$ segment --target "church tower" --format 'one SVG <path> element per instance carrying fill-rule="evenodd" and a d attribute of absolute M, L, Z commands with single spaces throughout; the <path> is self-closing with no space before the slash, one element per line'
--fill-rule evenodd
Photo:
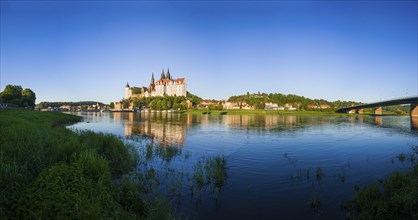
<path fill-rule="evenodd" d="M 154 73 L 152 73 L 151 83 L 149 84 L 153 85 L 154 83 Z"/>
<path fill-rule="evenodd" d="M 150 84 L 148 88 L 149 93 L 151 94 L 155 88 L 155 86 L 154 73 L 152 73 L 152 76 Z"/>
<path fill-rule="evenodd" d="M 168 68 L 166 76 L 167 79 L 171 80 L 171 77 L 170 73 L 169 68 Z"/>
<path fill-rule="evenodd" d="M 166 79 L 166 77 L 164 73 L 164 69 L 162 69 L 161 77 L 160 80 Z"/>

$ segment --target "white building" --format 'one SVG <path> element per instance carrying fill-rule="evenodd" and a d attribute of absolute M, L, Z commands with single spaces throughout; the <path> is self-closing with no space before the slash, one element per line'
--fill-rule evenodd
<path fill-rule="evenodd" d="M 153 73 L 149 87 L 130 87 L 128 83 L 125 88 L 125 99 L 134 98 L 152 97 L 168 95 L 166 96 L 186 96 L 187 92 L 187 87 L 185 78 L 172 79 L 169 69 L 167 70 L 167 74 L 164 74 L 164 68 L 161 74 L 161 78 L 158 81 L 154 82 L 154 75 Z"/>

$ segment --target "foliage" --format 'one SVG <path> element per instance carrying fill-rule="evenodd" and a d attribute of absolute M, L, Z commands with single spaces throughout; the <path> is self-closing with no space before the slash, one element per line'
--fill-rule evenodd
<path fill-rule="evenodd" d="M 112 101 L 109 105 L 110 110 L 111 109 L 114 109 L 115 107 L 114 101 L 113 103 Z"/>
<path fill-rule="evenodd" d="M 418 164 L 415 159 L 410 161 L 416 164 L 415 165 L 412 171 L 402 172 L 397 171 L 390 174 L 386 180 L 374 183 L 366 187 L 357 189 L 357 191 L 354 199 L 343 204 L 343 208 L 347 209 L 347 217 L 354 219 L 418 219 Z M 416 158 L 413 154 L 411 158 Z M 400 155 L 399 160 L 402 158 Z"/>
<path fill-rule="evenodd" d="M 186 104 L 184 103 L 186 99 L 182 96 L 166 96 L 162 97 L 156 97 L 138 98 L 134 98 L 129 100 L 133 103 L 135 107 L 138 107 L 143 106 L 147 106 L 153 110 L 167 110 L 171 109 L 180 110 L 185 110 L 186 108 Z"/>
<path fill-rule="evenodd" d="M 210 104 L 209 103 L 208 108 L 210 111 L 217 110 L 223 110 L 223 106 L 221 105 L 214 105 Z"/>
<path fill-rule="evenodd" d="M 312 99 L 292 94 L 287 95 L 279 93 L 272 93 L 268 94 L 264 93 L 255 93 L 251 94 L 248 92 L 244 95 L 231 96 L 227 101 L 234 102 L 240 102 L 244 101 L 250 105 L 255 107 L 257 109 L 264 109 L 264 103 L 269 102 L 277 103 L 279 106 L 283 106 L 287 103 L 291 103 L 294 107 L 298 107 L 300 109 L 307 109 L 308 104 L 313 104 L 318 106 L 322 104 L 326 104 L 336 108 L 360 104 L 359 102 L 349 101 L 343 101 L 337 100 L 339 101 L 332 102 L 322 99 Z"/>
<path fill-rule="evenodd" d="M 198 105 L 202 100 L 202 98 L 193 94 L 189 92 L 187 92 L 186 97 L 187 99 L 191 101 L 193 105 Z"/>
<path fill-rule="evenodd" d="M 207 185 L 213 187 L 211 188 L 217 189 L 221 188 L 225 183 L 227 175 L 226 160 L 224 156 L 213 156 L 215 157 L 202 158 L 193 166 L 194 172 L 192 179 L 194 188 L 196 187 L 195 191 L 199 191 L 203 189 L 203 187 Z"/>
<path fill-rule="evenodd" d="M 55 107 L 59 107 L 64 105 L 75 106 L 81 106 L 94 105 L 98 104 L 103 105 L 103 103 L 95 101 L 82 101 L 78 102 L 42 102 L 37 105 L 41 108 Z"/>
<path fill-rule="evenodd" d="M 9 103 L 14 104 L 21 107 L 27 107 L 34 108 L 35 106 L 36 95 L 35 94 L 32 90 L 27 88 L 23 90 L 21 86 L 15 85 L 7 85 L 4 90 L 0 94 L 1 100 L 5 103 Z"/>
<path fill-rule="evenodd" d="M 23 90 L 22 93 L 21 105 L 24 107 L 29 107 L 34 108 L 35 106 L 36 94 L 30 89 L 27 88 Z"/>
<path fill-rule="evenodd" d="M 137 87 L 132 87 L 132 94 L 141 94 L 141 88 Z"/>
<path fill-rule="evenodd" d="M 125 144 L 115 136 L 87 131 L 72 132 L 62 125 L 79 121 L 81 117 L 54 112 L 42 112 L 26 110 L 0 110 L 0 187 L 1 191 L 0 202 L 0 219 L 32 218 L 37 219 L 73 218 L 77 219 L 122 218 L 136 219 L 147 213 L 147 207 L 141 206 L 134 212 L 128 207 L 122 198 L 130 193 L 136 193 L 129 189 L 124 190 L 125 185 L 115 183 L 111 178 L 131 171 L 135 166 L 138 160 L 138 153 L 129 145 Z M 144 201 L 136 194 L 138 201 L 134 204 L 139 204 Z"/>

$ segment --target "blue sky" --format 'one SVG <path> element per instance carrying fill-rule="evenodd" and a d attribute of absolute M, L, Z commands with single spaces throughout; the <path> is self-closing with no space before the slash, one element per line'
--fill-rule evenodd
<path fill-rule="evenodd" d="M 159 78 L 162 68 L 169 68 L 173 77 L 186 77 L 189 91 L 204 98 L 225 99 L 232 95 L 257 92 L 295 94 L 313 98 L 322 98 L 330 100 L 351 100 L 370 102 L 398 97 L 417 95 L 417 1 L 227 1 L 198 1 L 33 1 L 1 1 L 1 67 L 1 91 L 8 84 L 17 84 L 35 91 L 38 101 L 70 101 L 93 100 L 107 103 L 123 99 L 126 81 L 135 86 L 145 86 L 149 84 L 152 71 Z"/>

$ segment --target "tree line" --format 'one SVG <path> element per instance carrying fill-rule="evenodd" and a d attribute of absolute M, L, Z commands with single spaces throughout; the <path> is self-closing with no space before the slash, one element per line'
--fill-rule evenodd
<path fill-rule="evenodd" d="M 124 99 L 122 100 L 123 108 L 128 108 L 132 104 L 136 108 L 140 108 L 147 107 L 153 110 L 172 110 L 170 109 L 179 110 L 185 110 L 189 107 L 189 103 L 193 106 L 197 105 L 201 102 L 202 98 L 188 92 L 187 93 L 186 97 L 180 96 L 172 96 L 154 97 L 134 98 Z M 111 109 L 115 108 L 115 105 L 112 101 L 109 106 Z"/>
<path fill-rule="evenodd" d="M 98 104 L 103 105 L 103 103 L 95 101 L 82 101 L 78 102 L 42 102 L 37 105 L 37 106 L 41 108 L 55 107 L 57 108 L 64 105 L 68 105 L 73 107 L 74 106 L 78 106 L 89 105 L 89 106 Z"/>
<path fill-rule="evenodd" d="M 27 88 L 23 89 L 20 85 L 12 85 L 8 84 L 5 88 L 0 94 L 0 103 L 4 103 L 11 104 L 15 105 L 19 107 L 32 108 L 36 107 L 35 106 L 36 95 L 35 94 L 31 89 Z"/>
<path fill-rule="evenodd" d="M 260 109 L 264 108 L 264 104 L 267 102 L 271 102 L 276 103 L 280 106 L 284 106 L 287 103 L 291 103 L 292 105 L 301 109 L 305 109 L 311 104 L 319 106 L 325 104 L 331 107 L 336 108 L 361 104 L 360 102 L 350 101 L 342 101 L 338 100 L 333 102 L 322 99 L 312 99 L 292 94 L 287 95 L 279 93 L 256 93 L 250 94 L 248 91 L 247 94 L 242 95 L 232 96 L 227 101 L 234 102 L 241 102 L 245 101 L 248 104 L 255 107 Z"/>

